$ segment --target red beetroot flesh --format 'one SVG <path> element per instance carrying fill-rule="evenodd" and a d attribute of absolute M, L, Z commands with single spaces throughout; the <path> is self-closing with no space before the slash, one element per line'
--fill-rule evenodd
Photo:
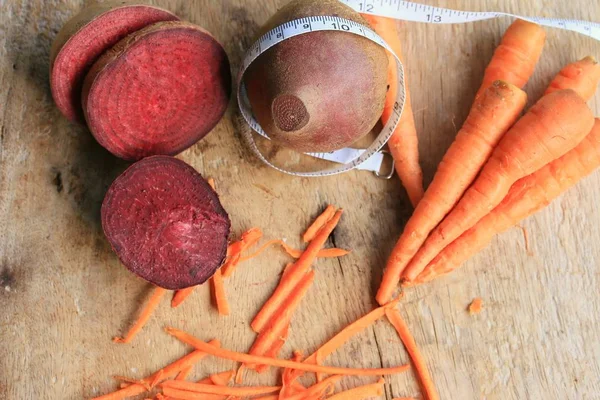
<path fill-rule="evenodd" d="M 120 158 L 134 160 L 153 155 L 174 155 L 191 146 L 212 130 L 222 117 L 228 105 L 231 88 L 230 66 L 224 49 L 210 34 L 201 28 L 185 22 L 165 22 L 155 24 L 129 36 L 98 60 L 86 78 L 83 90 L 83 101 L 84 111 L 90 130 L 101 145 Z"/>
<path fill-rule="evenodd" d="M 51 63 L 50 79 L 52 95 L 60 111 L 70 120 L 74 122 L 84 122 L 81 106 L 81 93 L 83 81 L 87 72 L 93 64 L 103 53 L 129 34 L 156 22 L 178 20 L 178 17 L 165 10 L 154 7 L 142 5 L 120 6 L 113 9 L 101 6 L 95 6 L 101 14 L 93 16 L 94 10 L 91 11 L 90 20 L 84 20 L 84 25 L 80 27 L 80 15 L 74 17 L 63 29 L 71 31 L 77 28 L 69 26 L 70 22 L 79 28 L 70 36 L 70 32 L 60 32 L 55 46 L 62 46 L 53 49 Z M 69 36 L 62 39 L 61 34 Z M 84 12 L 90 12 L 87 8 Z"/>
<path fill-rule="evenodd" d="M 106 236 L 122 263 L 133 273 L 158 286 L 171 290 L 180 289 L 200 284 L 208 280 L 222 264 L 226 255 L 230 225 L 229 217 L 223 208 L 216 193 L 197 171 L 183 161 L 167 156 L 154 156 L 135 163 L 114 181 L 107 193 L 101 209 L 102 225 Z"/>

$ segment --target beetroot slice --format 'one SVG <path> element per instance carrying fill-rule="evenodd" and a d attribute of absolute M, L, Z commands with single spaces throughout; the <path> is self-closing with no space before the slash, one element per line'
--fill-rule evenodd
<path fill-rule="evenodd" d="M 84 9 L 65 24 L 58 34 L 52 46 L 50 61 L 50 79 L 52 95 L 60 111 L 70 120 L 76 122 L 84 122 L 81 106 L 81 91 L 84 78 L 89 69 L 100 56 L 127 35 L 157 22 L 178 20 L 178 17 L 166 10 L 146 5 L 124 5 L 124 1 L 108 1 Z"/>
<path fill-rule="evenodd" d="M 123 159 L 136 160 L 153 155 L 174 155 L 194 144 L 212 130 L 226 111 L 231 90 L 231 78 L 229 62 L 223 47 L 204 29 L 186 22 L 162 22 L 147 27 L 123 39 L 96 62 L 85 79 L 82 98 L 85 116 L 91 131 L 99 143 L 115 155 Z"/>
<path fill-rule="evenodd" d="M 226 256 L 230 223 L 228 215 L 222 206 L 216 193 L 197 171 L 183 161 L 167 156 L 154 156 L 135 163 L 116 179 L 107 192 L 101 210 L 102 227 L 113 249 L 123 264 L 133 273 L 158 286 L 171 290 L 180 289 L 200 284 L 208 280 L 222 264 Z"/>

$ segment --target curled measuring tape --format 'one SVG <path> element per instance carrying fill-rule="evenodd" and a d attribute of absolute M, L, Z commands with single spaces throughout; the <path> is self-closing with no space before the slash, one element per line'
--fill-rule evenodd
<path fill-rule="evenodd" d="M 377 174 L 383 162 L 384 152 L 380 151 L 392 135 L 400 119 L 404 107 L 405 99 L 404 71 L 401 62 L 384 40 L 372 30 L 358 23 L 337 17 L 327 16 L 316 16 L 288 22 L 266 33 L 247 52 L 238 75 L 238 90 L 237 97 L 242 116 L 254 131 L 265 138 L 269 139 L 252 114 L 243 79 L 244 74 L 252 62 L 264 52 L 279 43 L 292 37 L 316 31 L 340 31 L 365 37 L 383 47 L 396 57 L 399 78 L 398 91 L 393 114 L 372 144 L 366 149 L 347 148 L 327 153 L 306 153 L 313 157 L 338 163 L 338 165 L 325 170 L 313 172 L 295 172 L 284 169 L 271 163 L 261 151 L 255 141 L 251 131 L 243 131 L 242 134 L 253 152 L 266 164 L 280 171 L 291 175 L 312 177 L 338 174 L 355 168 L 372 171 Z M 463 23 L 486 20 L 502 17 L 515 17 L 549 27 L 572 31 L 600 40 L 600 23 L 576 20 L 534 17 L 527 17 L 501 12 L 478 12 L 460 11 L 436 7 L 400 0 L 339 0 L 357 11 L 363 13 L 416 22 L 447 24 Z"/>
<path fill-rule="evenodd" d="M 282 172 L 297 176 L 312 177 L 338 174 L 356 168 L 367 169 L 378 173 L 383 161 L 383 154 L 379 151 L 387 142 L 392 135 L 399 122 L 405 103 L 404 72 L 402 64 L 399 59 L 385 41 L 371 29 L 353 21 L 337 17 L 327 16 L 317 16 L 294 20 L 279 26 L 263 35 L 250 49 L 246 54 L 239 72 L 237 80 L 238 85 L 237 100 L 243 117 L 254 131 L 265 138 L 270 139 L 253 116 L 243 80 L 244 74 L 253 61 L 266 51 L 277 44 L 292 37 L 319 31 L 338 31 L 361 36 L 383 47 L 393 55 L 397 61 L 398 77 L 399 81 L 397 95 L 392 115 L 374 141 L 367 149 L 358 149 L 346 148 L 327 153 L 306 153 L 308 155 L 339 164 L 328 169 L 312 172 L 293 172 L 277 166 L 270 162 L 260 150 L 254 139 L 252 131 L 243 131 L 242 134 L 253 152 L 266 164 Z"/>

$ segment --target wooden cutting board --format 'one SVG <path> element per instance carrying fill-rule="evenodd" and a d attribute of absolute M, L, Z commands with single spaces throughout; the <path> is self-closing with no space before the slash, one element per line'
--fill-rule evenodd
<path fill-rule="evenodd" d="M 219 317 L 210 305 L 208 289 L 202 286 L 182 307 L 172 310 L 166 300 L 132 345 L 116 345 L 109 339 L 124 332 L 151 289 L 124 269 L 110 249 L 99 226 L 99 208 L 108 185 L 127 166 L 99 147 L 85 128 L 65 121 L 52 102 L 48 81 L 48 59 L 51 42 L 65 21 L 89 2 L 70 0 L 5 0 L 0 7 L 0 399 L 82 399 L 109 392 L 116 387 L 113 374 L 139 378 L 186 353 L 187 349 L 161 331 L 165 324 L 183 328 L 204 339 L 219 338 L 224 347 L 246 352 L 254 338 L 248 322 L 275 286 L 283 265 L 290 260 L 276 250 L 243 265 L 226 284 L 233 311 L 230 317 Z M 491 246 L 449 277 L 408 292 L 400 307 L 422 349 L 443 399 L 600 399 L 600 173 L 595 173 L 542 212 L 494 240 Z M 287 238 L 290 244 L 300 245 L 299 234 L 327 202 L 345 208 L 345 214 L 329 245 L 352 249 L 351 256 L 316 262 L 317 280 L 293 320 L 291 334 L 282 355 L 298 349 L 310 352 L 348 323 L 372 309 L 382 267 L 412 208 L 396 177 L 386 182 L 364 171 L 320 179 L 291 178 L 263 166 L 242 146 L 233 101 L 227 116 L 209 136 L 180 156 L 205 175 L 214 177 L 236 235 L 253 225 L 262 227 L 267 238 Z M 401 24 L 426 182 L 430 181 L 437 165 L 466 116 L 485 67 L 510 20 L 506 19 L 462 25 Z M 257 30 L 283 1 L 270 0 L 154 1 L 210 31 L 225 45 L 235 69 Z M 330 358 L 332 365 L 374 367 L 404 364 L 408 359 L 398 338 L 386 321 L 379 321 Z M 600 20 L 600 3 L 583 0 L 473 1 L 445 0 L 436 5 L 462 9 L 507 11 L 524 14 Z M 548 29 L 548 42 L 535 74 L 526 89 L 533 103 L 552 77 L 566 63 L 600 51 L 600 43 L 573 33 Z M 387 379 L 385 398 L 420 395 L 412 373 Z M 233 363 L 208 358 L 197 366 L 197 377 L 235 367 Z M 478 295 L 485 304 L 482 314 L 470 317 L 465 308 Z M 248 384 L 276 382 L 273 370 L 265 376 L 246 374 Z M 366 380 L 352 377 L 341 382 L 346 389 Z M 589 104 L 600 115 L 600 95 Z"/>

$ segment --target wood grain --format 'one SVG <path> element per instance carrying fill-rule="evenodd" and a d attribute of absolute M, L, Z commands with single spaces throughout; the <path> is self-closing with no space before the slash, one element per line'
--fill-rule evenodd
<path fill-rule="evenodd" d="M 82 399 L 114 390 L 113 374 L 140 377 L 181 356 L 187 350 L 160 329 L 167 324 L 186 329 L 204 339 L 219 338 L 225 347 L 246 351 L 254 338 L 248 322 L 274 287 L 287 258 L 275 250 L 240 267 L 226 285 L 233 309 L 231 317 L 219 317 L 209 304 L 209 288 L 203 287 L 178 309 L 172 311 L 166 301 L 132 345 L 115 345 L 110 338 L 125 331 L 138 306 L 148 297 L 149 287 L 122 268 L 101 233 L 98 210 L 108 185 L 126 166 L 97 145 L 85 128 L 67 122 L 53 105 L 48 84 L 49 45 L 64 22 L 87 2 L 72 0 L 8 0 L 0 2 L 0 389 L 0 399 Z M 515 229 L 497 238 L 492 245 L 452 276 L 408 292 L 401 310 L 423 350 L 443 399 L 600 399 L 600 349 L 600 268 L 600 173 L 596 173 L 522 225 L 528 231 L 530 251 L 525 250 L 522 230 Z M 253 225 L 263 227 L 267 238 L 286 237 L 291 245 L 300 245 L 299 233 L 326 203 L 334 203 L 347 211 L 331 241 L 337 246 L 354 250 L 351 255 L 338 260 L 318 260 L 316 282 L 293 321 L 291 336 L 283 351 L 287 355 L 294 349 L 311 351 L 348 323 L 370 310 L 383 265 L 411 209 L 398 180 L 382 181 L 362 171 L 315 180 L 288 177 L 262 166 L 241 144 L 233 101 L 227 116 L 208 137 L 180 156 L 205 175 L 214 177 L 236 234 Z M 509 19 L 461 25 L 401 24 L 420 140 L 420 153 L 427 183 L 467 113 L 485 67 Z M 175 0 L 154 2 L 211 31 L 225 46 L 235 68 L 257 30 L 283 0 Z M 390 325 L 382 320 L 330 358 L 332 365 L 376 367 L 404 363 L 408 358 Z M 600 4 L 583 0 L 483 1 L 445 0 L 436 5 L 462 9 L 507 11 L 525 14 L 600 20 Z M 589 54 L 598 55 L 599 43 L 573 33 L 548 29 L 548 43 L 535 75 L 526 88 L 532 103 L 562 65 Z M 411 374 L 389 378 L 385 398 L 419 394 Z M 195 371 L 198 377 L 234 367 L 229 362 L 206 358 Z M 471 317 L 465 309 L 476 296 L 483 297 L 484 311 Z M 246 383 L 274 383 L 275 372 L 262 376 L 247 374 Z M 350 388 L 362 379 L 345 379 L 341 386 Z M 600 95 L 589 104 L 600 115 Z"/>

